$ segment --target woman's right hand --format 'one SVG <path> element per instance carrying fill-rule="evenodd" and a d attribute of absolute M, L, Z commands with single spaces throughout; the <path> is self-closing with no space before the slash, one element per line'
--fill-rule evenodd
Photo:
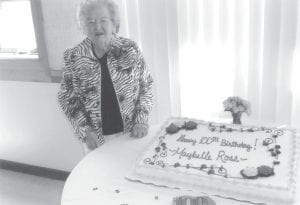
<path fill-rule="evenodd" d="M 87 146 L 90 150 L 92 150 L 96 149 L 99 145 L 98 139 L 97 138 L 97 134 L 95 130 L 93 129 L 88 129 L 86 132 L 86 138 L 85 142 Z"/>

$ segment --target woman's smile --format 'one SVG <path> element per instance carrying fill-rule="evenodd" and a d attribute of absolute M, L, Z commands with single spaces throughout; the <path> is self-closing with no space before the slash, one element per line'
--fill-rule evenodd
<path fill-rule="evenodd" d="M 98 37 L 106 35 L 103 33 L 105 32 L 96 32 L 95 35 L 96 36 Z"/>

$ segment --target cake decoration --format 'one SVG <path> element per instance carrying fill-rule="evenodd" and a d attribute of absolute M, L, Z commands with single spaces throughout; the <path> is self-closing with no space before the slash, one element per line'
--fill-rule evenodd
<path fill-rule="evenodd" d="M 140 156 L 132 172 L 128 178 L 134 180 L 161 186 L 177 188 L 182 188 L 191 190 L 196 189 L 202 190 L 207 188 L 221 194 L 225 193 L 229 195 L 242 194 L 245 198 L 259 195 L 264 201 L 270 195 L 284 200 L 283 204 L 289 204 L 286 200 L 292 199 L 293 191 L 292 180 L 295 176 L 294 172 L 296 147 L 298 145 L 295 131 L 287 129 L 279 129 L 275 127 L 270 128 L 262 126 L 244 126 L 210 122 L 178 118 L 171 118 L 161 129 L 153 139 L 147 148 Z M 277 192 L 282 194 L 277 196 Z"/>
<path fill-rule="evenodd" d="M 263 177 L 267 177 L 272 176 L 275 174 L 274 171 L 275 170 L 271 167 L 267 166 L 261 166 L 259 167 L 258 168 L 258 174 Z"/>
<path fill-rule="evenodd" d="M 177 133 L 180 129 L 181 128 L 176 125 L 172 123 L 173 124 L 169 124 L 171 125 L 167 127 L 166 130 L 167 133 L 172 134 Z"/>
<path fill-rule="evenodd" d="M 155 154 L 152 158 L 146 158 L 144 161 L 145 164 L 156 165 L 164 168 L 171 167 L 177 168 L 182 167 L 188 169 L 192 169 L 206 172 L 209 175 L 215 175 L 227 178 L 256 179 L 259 177 L 266 177 L 274 175 L 274 166 L 279 165 L 280 161 L 271 162 L 273 166 L 271 169 L 267 168 L 267 166 L 261 165 L 258 167 L 246 167 L 240 170 L 240 176 L 229 176 L 225 165 L 220 167 L 211 165 L 209 167 L 205 164 L 201 164 L 199 167 L 192 164 L 181 165 L 178 161 L 173 164 L 166 163 L 158 158 L 163 158 L 169 155 L 180 155 L 179 158 L 186 157 L 190 159 L 194 158 L 203 159 L 208 161 L 212 160 L 209 152 L 202 152 L 201 154 L 197 154 L 195 150 L 193 153 L 186 153 L 184 149 L 173 150 L 167 147 L 165 140 L 168 135 L 173 135 L 179 132 L 181 129 L 190 130 L 196 129 L 198 124 L 193 121 L 185 121 L 181 127 L 172 122 L 166 129 L 164 135 L 159 138 L 160 140 L 157 147 L 155 147 Z M 247 132 L 251 133 L 258 132 L 264 132 L 269 133 L 272 135 L 264 139 L 262 144 L 267 147 L 272 157 L 278 160 L 278 155 L 282 153 L 280 150 L 281 146 L 276 144 L 276 138 L 284 134 L 283 130 L 274 130 L 263 128 L 235 128 L 227 126 L 224 124 L 218 124 L 209 123 L 207 129 L 212 132 L 219 131 L 220 133 L 225 132 Z M 254 145 L 250 146 L 242 142 L 241 143 L 234 141 L 229 142 L 225 139 L 222 139 L 220 146 L 238 147 L 247 149 L 248 152 L 255 150 L 258 139 L 256 139 Z M 246 161 L 248 158 L 239 158 L 236 156 L 227 156 L 224 150 L 220 150 L 216 158 L 224 163 L 228 161 L 235 162 Z M 209 144 L 220 141 L 218 137 L 212 138 L 201 138 L 198 144 Z M 184 135 L 182 135 L 176 140 L 178 141 L 188 143 L 195 145 L 196 141 L 188 138 Z M 272 145 L 272 148 L 268 148 Z"/>
<path fill-rule="evenodd" d="M 197 123 L 192 121 L 187 121 L 189 122 L 185 122 L 183 128 L 187 130 L 193 130 L 197 128 Z"/>
<path fill-rule="evenodd" d="M 254 179 L 258 178 L 258 169 L 255 167 L 246 167 L 245 169 L 241 170 L 241 175 L 245 178 L 250 179 Z"/>
<path fill-rule="evenodd" d="M 181 126 L 177 125 L 179 124 L 177 123 L 178 124 L 172 123 L 166 128 L 166 133 L 170 134 L 174 134 L 178 132 L 178 131 L 182 129 L 189 130 L 193 130 L 197 128 L 197 123 L 192 121 L 186 121 L 188 122 L 183 122 L 185 123 Z"/>

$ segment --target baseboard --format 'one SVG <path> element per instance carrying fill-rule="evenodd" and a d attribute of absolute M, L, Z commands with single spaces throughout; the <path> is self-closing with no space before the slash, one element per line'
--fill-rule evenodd
<path fill-rule="evenodd" d="M 4 169 L 23 173 L 52 179 L 64 181 L 66 180 L 70 173 L 70 172 L 59 170 L 48 168 L 42 167 L 26 164 L 21 163 L 17 162 L 9 161 L 0 159 L 0 169 Z"/>

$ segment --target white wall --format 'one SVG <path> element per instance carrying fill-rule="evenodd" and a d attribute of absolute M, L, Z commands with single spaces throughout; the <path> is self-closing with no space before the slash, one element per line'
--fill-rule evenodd
<path fill-rule="evenodd" d="M 42 8 L 43 12 L 44 22 L 45 37 L 48 55 L 49 64 L 51 69 L 61 69 L 63 51 L 67 48 L 73 47 L 80 42 L 83 37 L 80 32 L 77 25 L 76 20 L 76 7 L 80 0 L 41 0 Z"/>
<path fill-rule="evenodd" d="M 74 136 L 72 129 L 59 107 L 56 96 L 59 86 L 58 84 L 21 82 L 0 81 L 0 159 L 9 160 L 28 164 L 61 170 L 70 171 L 80 160 L 83 156 L 82 148 L 77 140 Z"/>
<path fill-rule="evenodd" d="M 72 128 L 59 108 L 57 102 L 56 94 L 58 90 L 59 84 L 0 81 L 0 159 L 9 160 L 39 166 L 69 171 L 74 167 L 83 156 L 82 150 L 80 145 L 73 134 Z M 76 20 L 76 6 L 80 0 L 41 0 L 46 43 L 50 67 L 52 69 L 61 69 L 63 51 L 68 47 L 71 47 L 81 41 L 82 37 L 77 27 Z M 15 73 L 10 74 L 15 75 Z"/>

